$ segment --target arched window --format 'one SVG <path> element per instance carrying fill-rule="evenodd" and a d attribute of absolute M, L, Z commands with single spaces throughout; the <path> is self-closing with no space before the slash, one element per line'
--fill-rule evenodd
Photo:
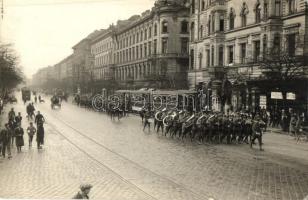
<path fill-rule="evenodd" d="M 258 3 L 255 8 L 255 19 L 256 23 L 260 23 L 261 21 L 261 7 L 259 3 Z"/>
<path fill-rule="evenodd" d="M 241 14 L 241 23 L 242 27 L 245 27 L 247 24 L 247 19 L 248 9 L 246 3 L 244 2 L 242 7 Z"/>
<path fill-rule="evenodd" d="M 195 25 L 193 21 L 191 24 L 191 41 L 194 41 L 195 33 Z"/>
<path fill-rule="evenodd" d="M 168 31 L 168 22 L 167 21 L 163 21 L 162 24 L 162 33 L 167 33 Z"/>
<path fill-rule="evenodd" d="M 234 28 L 235 15 L 234 10 L 233 8 L 230 9 L 229 20 L 229 30 L 233 30 Z"/>
<path fill-rule="evenodd" d="M 184 20 L 184 21 L 181 22 L 181 33 L 188 33 L 188 22 Z"/>
<path fill-rule="evenodd" d="M 288 2 L 289 14 L 291 14 L 295 13 L 295 0 L 288 0 Z"/>

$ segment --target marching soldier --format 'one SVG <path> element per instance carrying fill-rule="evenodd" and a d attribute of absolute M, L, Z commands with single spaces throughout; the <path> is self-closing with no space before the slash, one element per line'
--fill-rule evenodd
<path fill-rule="evenodd" d="M 258 138 L 259 147 L 260 151 L 263 151 L 262 146 L 262 135 L 261 124 L 261 120 L 259 116 L 256 116 L 256 121 L 253 122 L 252 129 L 252 137 L 250 143 L 250 145 L 251 149 L 253 144 L 256 138 L 257 140 Z"/>

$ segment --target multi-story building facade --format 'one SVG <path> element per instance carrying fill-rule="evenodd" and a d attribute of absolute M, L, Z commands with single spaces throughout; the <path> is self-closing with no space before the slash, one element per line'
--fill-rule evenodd
<path fill-rule="evenodd" d="M 276 83 L 267 74 L 268 69 L 264 69 L 265 61 L 265 57 L 269 55 L 268 52 L 275 52 L 275 57 L 283 52 L 290 58 L 297 57 L 308 57 L 308 36 L 307 5 L 304 0 L 208 0 L 192 0 L 191 3 L 190 37 L 191 41 L 190 46 L 190 64 L 188 76 L 190 88 L 194 88 L 203 85 L 204 92 L 207 96 L 207 104 L 215 110 L 228 109 L 231 107 L 233 110 L 242 109 L 248 109 L 253 110 L 259 106 L 264 107 L 277 104 L 280 100 L 275 99 L 272 92 L 276 91 L 286 98 L 287 94 L 295 94 L 297 103 L 307 106 L 307 91 L 304 95 L 303 89 L 307 90 L 307 82 L 304 62 L 301 70 L 300 77 L 289 77 L 289 80 Z M 293 82 L 299 83 L 300 88 Z"/>
<path fill-rule="evenodd" d="M 92 81 L 91 87 L 96 90 L 109 89 L 115 86 L 113 68 L 114 70 L 114 53 L 115 49 L 114 47 L 115 43 L 116 33 L 112 24 L 108 29 L 104 30 L 100 30 L 100 33 L 96 34 L 96 36 L 92 38 L 91 45 L 91 52 L 94 58 L 94 64 L 91 69 L 91 73 Z"/>
<path fill-rule="evenodd" d="M 188 64 L 188 52 L 189 34 L 188 29 L 189 13 L 189 9 L 177 1 L 167 1 L 157 0 L 151 11 L 146 11 L 140 16 L 133 16 L 128 20 L 116 25 L 116 35 L 114 57 L 115 64 L 114 71 L 114 76 L 116 80 L 122 88 L 126 88 L 135 89 L 144 87 L 161 88 L 182 88 L 186 87 Z"/>

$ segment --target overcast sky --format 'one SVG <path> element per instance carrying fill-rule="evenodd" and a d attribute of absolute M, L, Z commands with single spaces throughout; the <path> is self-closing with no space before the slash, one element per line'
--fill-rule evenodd
<path fill-rule="evenodd" d="M 144 11 L 151 8 L 154 4 L 155 0 L 4 0 L 4 16 L 2 26 L 2 39 L 6 42 L 12 43 L 20 58 L 20 63 L 26 75 L 30 78 L 40 68 L 55 64 L 73 52 L 71 48 L 83 38 L 96 29 L 108 28 L 111 23 L 115 24 L 118 19 L 126 19 L 135 14 L 140 14 Z"/>

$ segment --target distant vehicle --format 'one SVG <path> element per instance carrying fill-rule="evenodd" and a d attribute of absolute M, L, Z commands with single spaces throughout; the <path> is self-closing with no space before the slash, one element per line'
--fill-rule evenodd
<path fill-rule="evenodd" d="M 25 87 L 21 89 L 22 93 L 22 99 L 24 102 L 32 100 L 31 99 L 31 93 L 30 89 L 29 89 Z"/>
<path fill-rule="evenodd" d="M 15 96 L 13 96 L 9 97 L 10 104 L 11 103 L 17 103 L 17 100 Z"/>

